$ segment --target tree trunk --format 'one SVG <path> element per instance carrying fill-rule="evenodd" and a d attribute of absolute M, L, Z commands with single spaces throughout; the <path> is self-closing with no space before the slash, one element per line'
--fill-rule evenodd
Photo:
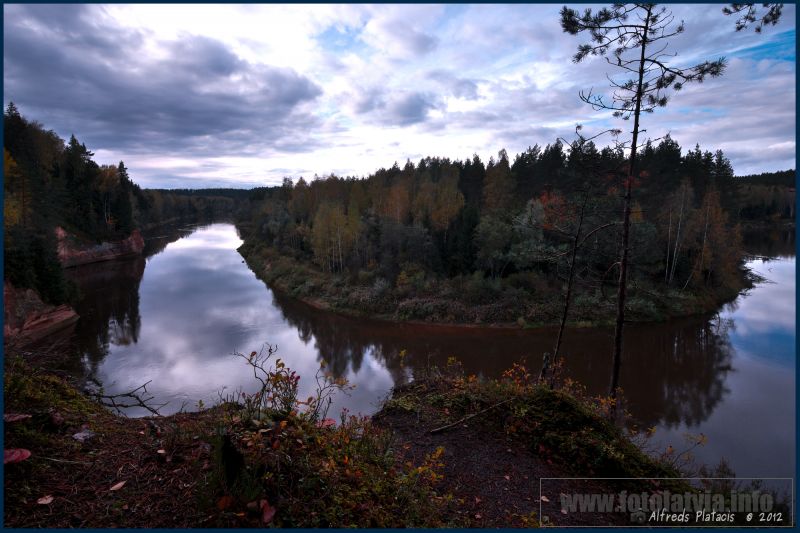
<path fill-rule="evenodd" d="M 708 224 L 709 220 L 709 205 L 707 202 L 706 209 L 706 213 L 704 230 L 702 243 L 701 248 L 701 254 L 698 268 L 698 272 L 702 279 L 702 270 L 704 259 L 704 253 L 707 235 Z M 687 287 L 694 274 L 694 270 L 692 270 L 683 288 L 685 290 Z"/>
<path fill-rule="evenodd" d="M 665 284 L 668 283 L 668 279 L 670 263 L 670 252 L 671 236 L 672 214 L 672 210 L 670 207 L 669 218 L 668 232 L 667 247 L 666 249 L 667 253 L 666 257 L 665 276 Z"/>
<path fill-rule="evenodd" d="M 619 380 L 619 373 L 621 362 L 627 280 L 631 206 L 631 195 L 632 183 L 635 176 L 635 168 L 641 107 L 643 92 L 643 83 L 645 71 L 645 54 L 651 18 L 652 6 L 648 6 L 642 34 L 641 50 L 633 128 L 630 161 L 625 189 L 623 216 L 623 229 L 620 268 L 618 287 L 617 311 L 612 362 L 612 373 L 610 387 L 610 396 L 616 399 Z"/>
<path fill-rule="evenodd" d="M 559 355 L 559 352 L 562 341 L 571 301 L 577 250 L 579 246 L 579 239 L 584 219 L 585 210 L 589 195 L 588 189 L 581 207 L 577 228 L 573 239 L 566 294 L 559 329 L 553 354 L 551 361 L 551 365 L 555 366 Z M 547 368 L 543 367 L 540 378 L 544 380 Z"/>
<path fill-rule="evenodd" d="M 685 204 L 686 186 L 684 183 L 682 191 L 681 203 L 678 222 L 676 230 L 676 240 L 673 255 L 672 262 L 672 266 L 668 283 L 670 285 L 674 277 L 677 261 L 677 256 L 679 248 L 680 240 L 680 232 L 682 225 L 682 221 L 684 210 Z"/>

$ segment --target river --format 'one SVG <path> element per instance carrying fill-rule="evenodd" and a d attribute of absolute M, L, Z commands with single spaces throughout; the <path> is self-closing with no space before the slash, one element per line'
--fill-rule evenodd
<path fill-rule="evenodd" d="M 200 401 L 207 406 L 238 390 L 256 391 L 252 370 L 232 353 L 257 351 L 266 343 L 278 346 L 278 356 L 301 375 L 301 398 L 309 395 L 322 360 L 336 377 L 345 377 L 356 386 L 348 395 L 338 394 L 329 414 L 336 418 L 343 407 L 354 413 L 371 414 L 396 384 L 406 382 L 455 356 L 469 373 L 493 377 L 521 359 L 537 370 L 543 353 L 552 349 L 555 329 L 505 330 L 406 325 L 351 319 L 313 308 L 270 289 L 252 273 L 235 249 L 242 243 L 233 224 L 219 223 L 178 229 L 148 238 L 144 257 L 77 267 L 67 271 L 85 295 L 77 310 L 81 316 L 72 339 L 83 375 L 100 381 L 108 393 L 124 392 L 149 381 L 148 389 L 159 402 L 168 402 L 161 413 L 197 409 Z M 656 427 L 651 447 L 685 449 L 685 434 L 705 434 L 709 443 L 693 451 L 698 461 L 714 465 L 724 456 L 739 477 L 793 477 L 795 466 L 795 259 L 793 236 L 767 249 L 759 239 L 752 240 L 747 251 L 770 256 L 751 260 L 746 265 L 767 279 L 713 315 L 627 327 L 620 383 L 633 418 L 640 427 Z M 592 395 L 608 390 L 612 330 L 600 328 L 569 329 L 563 347 L 568 375 L 585 386 Z M 148 413 L 133 409 L 127 414 L 137 416 Z"/>

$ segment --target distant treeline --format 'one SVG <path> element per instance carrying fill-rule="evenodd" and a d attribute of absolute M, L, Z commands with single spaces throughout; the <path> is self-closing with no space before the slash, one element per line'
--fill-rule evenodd
<path fill-rule="evenodd" d="M 260 188 L 249 189 L 233 188 L 214 188 L 192 189 L 162 189 L 152 188 L 147 190 L 151 192 L 179 196 L 210 198 L 227 198 L 235 200 L 246 200 L 252 197 Z"/>
<path fill-rule="evenodd" d="M 581 248 L 575 258 L 580 280 L 593 287 L 612 278 L 617 254 L 622 181 L 626 159 L 622 151 L 587 143 L 536 145 L 510 159 L 504 149 L 484 163 L 477 155 L 462 161 L 433 157 L 380 169 L 364 179 L 332 176 L 252 189 L 142 189 L 131 178 L 124 163 L 100 166 L 93 159 L 93 153 L 73 136 L 67 142 L 38 123 L 25 119 L 12 102 L 4 112 L 5 277 L 18 286 L 36 288 L 48 302 L 64 302 L 66 289 L 56 257 L 55 226 L 60 225 L 87 243 L 124 238 L 135 228 L 146 228 L 172 221 L 237 217 L 253 229 L 247 240 L 250 245 L 265 245 L 334 273 L 348 273 L 378 287 L 422 286 L 435 280 L 468 276 L 485 286 L 484 278 L 493 281 L 491 292 L 510 284 L 528 289 L 563 278 L 567 248 L 580 227 Z M 635 183 L 634 278 L 672 286 L 717 287 L 733 284 L 738 246 L 736 223 L 740 220 L 794 218 L 793 171 L 735 178 L 730 163 L 722 151 L 701 151 L 699 147 L 685 152 L 668 136 L 656 144 L 648 144 L 641 150 L 640 171 Z"/>
<path fill-rule="evenodd" d="M 739 184 L 740 196 L 738 216 L 744 221 L 753 221 L 758 222 L 793 221 L 795 217 L 796 197 L 795 187 L 796 181 L 796 170 L 787 170 L 778 172 L 764 173 L 756 175 L 749 175 L 735 178 Z"/>
<path fill-rule="evenodd" d="M 144 190 L 132 181 L 123 161 L 116 165 L 99 165 L 92 158 L 94 154 L 73 135 L 67 142 L 37 122 L 26 120 L 13 103 L 9 103 L 4 115 L 4 277 L 18 287 L 35 289 L 49 303 L 59 303 L 67 301 L 69 289 L 64 279 L 57 257 L 54 228 L 59 225 L 86 244 L 125 238 L 135 229 L 147 227 L 173 220 L 207 218 L 232 215 L 238 198 L 247 192 L 216 191 L 187 195 L 184 191 Z"/>

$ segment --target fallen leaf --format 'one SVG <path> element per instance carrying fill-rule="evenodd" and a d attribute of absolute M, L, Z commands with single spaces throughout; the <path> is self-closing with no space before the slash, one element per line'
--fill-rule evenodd
<path fill-rule="evenodd" d="M 21 414 L 9 413 L 9 414 L 3 414 L 4 422 L 15 422 L 31 418 L 32 415 L 28 414 Z"/>
<path fill-rule="evenodd" d="M 227 495 L 220 498 L 217 503 L 217 508 L 220 510 L 224 510 L 230 507 L 234 502 L 234 500 L 232 496 Z"/>
<path fill-rule="evenodd" d="M 37 500 L 37 504 L 44 505 L 48 505 L 48 504 L 52 503 L 53 499 L 54 499 L 52 495 L 48 495 L 43 497 L 42 497 Z"/>
<path fill-rule="evenodd" d="M 31 455 L 30 451 L 26 449 L 4 449 L 4 464 L 15 463 L 28 459 Z"/>
<path fill-rule="evenodd" d="M 111 491 L 115 491 L 119 490 L 125 485 L 126 481 L 127 480 L 124 480 L 112 486 L 109 490 Z"/>
<path fill-rule="evenodd" d="M 504 479 L 507 481 L 510 481 L 510 476 L 508 475 L 504 475 Z"/>
<path fill-rule="evenodd" d="M 540 500 L 544 502 L 548 502 L 550 501 L 546 496 L 542 495 L 540 498 Z"/>
<path fill-rule="evenodd" d="M 271 506 L 266 498 L 260 501 L 260 505 L 262 512 L 262 520 L 264 524 L 269 524 L 273 519 L 276 513 L 276 508 Z"/>
<path fill-rule="evenodd" d="M 80 442 L 84 442 L 94 437 L 96 434 L 90 430 L 86 429 L 72 435 L 72 438 Z"/>

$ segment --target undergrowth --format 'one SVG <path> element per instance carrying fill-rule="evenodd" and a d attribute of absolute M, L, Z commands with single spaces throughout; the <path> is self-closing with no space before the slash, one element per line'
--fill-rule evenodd
<path fill-rule="evenodd" d="M 442 520 L 451 498 L 437 494 L 435 488 L 441 466 L 440 454 L 431 454 L 419 465 L 398 465 L 395 460 L 390 433 L 375 426 L 370 419 L 342 413 L 338 422 L 326 417 L 330 394 L 348 386 L 323 374 L 317 374 L 317 394 L 305 400 L 297 399 L 297 376 L 280 359 L 270 362 L 275 349 L 268 346 L 266 350 L 246 356 L 238 354 L 251 367 L 262 386 L 255 394 L 229 398 L 227 403 L 238 405 L 238 409 L 228 411 L 219 421 L 214 440 L 215 451 L 213 475 L 205 497 L 222 511 L 214 524 L 220 526 L 267 523 L 280 527 L 439 527 L 449 525 Z"/>

